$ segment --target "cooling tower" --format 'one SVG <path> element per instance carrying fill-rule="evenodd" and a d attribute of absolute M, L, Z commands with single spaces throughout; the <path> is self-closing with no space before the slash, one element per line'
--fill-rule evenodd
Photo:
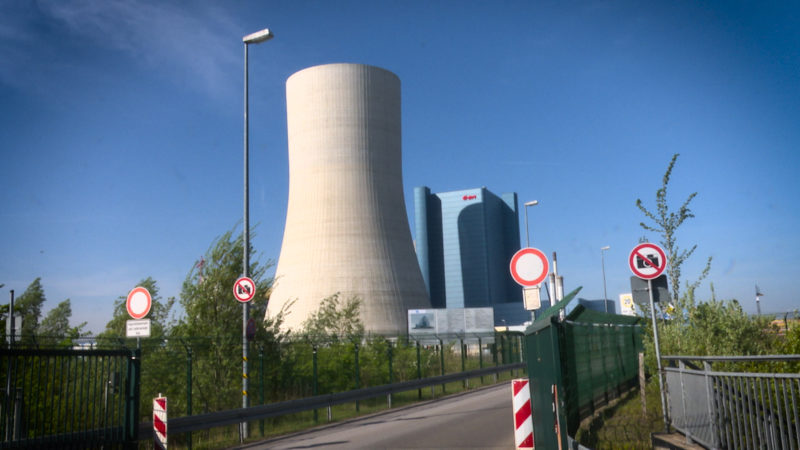
<path fill-rule="evenodd" d="M 355 64 L 331 64 L 308 68 L 292 75 L 286 82 L 289 165 L 289 200 L 284 234 L 273 290 L 267 307 L 267 316 L 273 316 L 291 301 L 283 327 L 298 330 L 325 297 L 339 292 L 341 301 L 357 295 L 362 301 L 361 316 L 367 332 L 394 335 L 407 332 L 407 310 L 431 307 L 413 248 L 403 194 L 401 159 L 401 127 L 400 80 L 395 74 L 380 68 Z"/>

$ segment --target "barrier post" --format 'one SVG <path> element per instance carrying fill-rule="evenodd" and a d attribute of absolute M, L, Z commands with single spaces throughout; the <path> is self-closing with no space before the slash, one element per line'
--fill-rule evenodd
<path fill-rule="evenodd" d="M 154 448 L 158 450 L 166 450 L 168 442 L 167 435 L 167 398 L 160 395 L 153 400 L 153 420 L 154 442 Z"/>
<path fill-rule="evenodd" d="M 515 443 L 517 450 L 534 448 L 532 413 L 530 388 L 528 379 L 513 379 L 512 384 L 513 410 L 514 415 Z"/>

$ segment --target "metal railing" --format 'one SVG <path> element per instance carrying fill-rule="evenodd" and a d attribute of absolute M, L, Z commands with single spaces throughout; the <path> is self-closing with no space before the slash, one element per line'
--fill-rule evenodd
<path fill-rule="evenodd" d="M 329 408 L 335 405 L 355 402 L 383 396 L 387 397 L 388 406 L 391 407 L 390 395 L 430 387 L 433 393 L 437 386 L 462 380 L 468 388 L 468 379 L 498 374 L 507 371 L 525 370 L 526 364 L 521 362 L 498 366 L 390 384 L 287 401 L 236 409 L 182 417 L 168 418 L 169 430 L 170 434 L 177 434 L 207 429 L 306 411 Z M 153 432 L 152 422 L 144 422 L 140 424 L 139 433 L 140 439 L 147 439 Z"/>
<path fill-rule="evenodd" d="M 4 349 L 0 350 L 2 397 L 0 405 L 0 448 L 36 448 L 81 446 L 86 448 L 104 446 L 134 445 L 136 440 L 139 391 L 139 350 L 19 349 Z"/>
<path fill-rule="evenodd" d="M 772 355 L 766 356 L 730 357 L 663 356 L 663 359 L 679 366 L 665 367 L 671 425 L 689 439 L 709 448 L 745 449 L 754 448 L 777 449 L 800 449 L 800 373 L 763 373 L 728 370 L 712 370 L 712 363 L 727 363 L 757 362 L 766 363 L 800 361 L 800 355 Z M 702 368 L 694 363 L 701 362 Z"/>

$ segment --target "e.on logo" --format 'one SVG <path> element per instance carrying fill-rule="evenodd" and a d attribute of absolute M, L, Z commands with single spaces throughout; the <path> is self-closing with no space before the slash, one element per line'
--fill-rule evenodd
<path fill-rule="evenodd" d="M 477 196 L 475 195 L 464 195 L 462 198 L 462 200 L 466 201 L 469 200 L 473 200 L 477 198 Z"/>

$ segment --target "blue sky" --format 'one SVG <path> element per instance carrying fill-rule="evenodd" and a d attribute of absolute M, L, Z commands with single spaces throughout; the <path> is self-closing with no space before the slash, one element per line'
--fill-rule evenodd
<path fill-rule="evenodd" d="M 0 2 L 0 237 L 0 281 L 5 303 L 11 288 L 18 294 L 40 276 L 48 299 L 45 311 L 68 297 L 73 305 L 73 322 L 87 321 L 91 330 L 100 331 L 111 317 L 113 302 L 148 275 L 157 280 L 163 297 L 178 296 L 183 279 L 216 237 L 242 223 L 242 158 L 243 36 L 268 26 L 277 37 L 250 49 L 251 222 L 259 225 L 253 243 L 262 260 L 278 259 L 286 211 L 288 178 L 284 81 L 295 71 L 322 63 L 349 62 L 376 65 L 395 72 L 402 81 L 404 187 L 407 211 L 413 215 L 413 187 L 427 184 L 435 192 L 486 186 L 495 193 L 518 192 L 520 202 L 540 200 L 529 212 L 532 243 L 549 255 L 555 250 L 567 290 L 583 285 L 582 297 L 602 298 L 601 247 L 608 245 L 605 267 L 610 299 L 630 290 L 627 255 L 643 234 L 636 198 L 654 209 L 656 191 L 672 154 L 680 153 L 670 187 L 671 205 L 676 208 L 695 190 L 694 217 L 679 229 L 678 244 L 699 246 L 683 270 L 686 280 L 699 273 L 708 255 L 714 258 L 710 277 L 719 298 L 739 298 L 747 311 L 755 312 L 754 284 L 763 289 L 762 312 L 790 311 L 800 307 L 794 281 L 800 273 L 798 146 L 800 139 L 800 8 L 787 2 L 411 2 L 405 1 L 191 2 L 89 1 Z M 707 281 L 698 290 L 702 299 L 711 296 Z"/>

